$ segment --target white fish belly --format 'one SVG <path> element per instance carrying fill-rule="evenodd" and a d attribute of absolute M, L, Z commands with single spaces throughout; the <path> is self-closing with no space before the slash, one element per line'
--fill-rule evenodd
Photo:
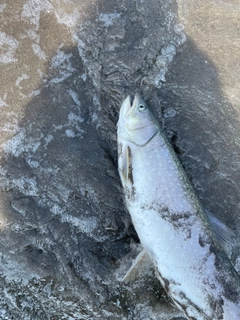
<path fill-rule="evenodd" d="M 182 170 L 178 164 L 162 136 L 158 135 L 145 146 L 140 147 L 128 142 L 131 151 L 132 181 L 124 184 L 127 206 L 132 218 L 133 223 L 142 244 L 146 248 L 155 264 L 160 282 L 175 302 L 185 313 L 191 319 L 204 320 L 209 319 L 220 320 L 225 312 L 225 319 L 240 319 L 240 306 L 228 300 L 225 296 L 223 281 L 218 281 L 220 277 L 225 277 L 226 281 L 232 281 L 229 277 L 229 273 L 221 274 L 217 266 L 216 256 L 212 249 L 212 240 L 209 232 L 205 227 L 201 217 L 202 211 Z M 225 272 L 222 267 L 221 272 Z M 232 315 L 228 310 L 231 309 Z"/>

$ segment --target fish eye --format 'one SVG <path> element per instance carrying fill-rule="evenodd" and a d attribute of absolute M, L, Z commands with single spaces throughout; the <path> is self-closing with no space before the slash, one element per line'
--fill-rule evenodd
<path fill-rule="evenodd" d="M 145 110 L 147 108 L 142 104 L 141 103 L 138 107 L 138 110 L 141 111 Z"/>

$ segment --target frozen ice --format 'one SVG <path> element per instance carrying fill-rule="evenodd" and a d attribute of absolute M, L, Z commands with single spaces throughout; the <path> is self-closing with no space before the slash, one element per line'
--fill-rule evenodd
<path fill-rule="evenodd" d="M 8 64 L 10 63 L 17 62 L 16 53 L 17 49 L 19 46 L 19 41 L 12 36 L 7 34 L 3 32 L 0 32 L 0 63 Z"/>
<path fill-rule="evenodd" d="M 122 16 L 121 15 L 121 14 L 116 12 L 114 13 L 101 13 L 99 16 L 99 20 L 103 23 L 105 27 L 109 27 L 109 26 L 113 25 L 114 21 Z"/>
<path fill-rule="evenodd" d="M 69 89 L 68 92 L 70 96 L 71 96 L 73 100 L 76 104 L 79 108 L 81 104 L 78 97 L 77 93 L 71 89 Z"/>
<path fill-rule="evenodd" d="M 34 43 L 33 45 L 32 43 L 32 47 L 34 52 L 36 56 L 39 56 L 37 57 L 43 60 L 46 60 L 47 58 L 46 54 L 45 53 L 41 48 L 39 45 L 39 44 Z"/>

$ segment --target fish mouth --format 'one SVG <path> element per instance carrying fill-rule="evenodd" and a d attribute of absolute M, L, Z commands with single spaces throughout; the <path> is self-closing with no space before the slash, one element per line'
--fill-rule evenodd
<path fill-rule="evenodd" d="M 117 126 L 120 130 L 120 126 L 124 124 L 127 118 L 130 117 L 133 112 L 141 99 L 139 94 L 137 93 L 133 95 L 131 95 L 131 94 L 126 97 L 123 102 L 120 109 L 119 118 L 117 125 Z"/>
<path fill-rule="evenodd" d="M 135 96 L 131 94 L 129 95 L 130 103 L 131 107 L 132 107 L 134 102 Z"/>
<path fill-rule="evenodd" d="M 140 98 L 139 94 L 136 93 L 135 95 L 128 95 L 126 99 L 123 102 L 121 109 L 123 109 L 122 112 L 124 117 L 127 118 L 129 117 L 135 108 L 138 104 L 140 100 Z"/>

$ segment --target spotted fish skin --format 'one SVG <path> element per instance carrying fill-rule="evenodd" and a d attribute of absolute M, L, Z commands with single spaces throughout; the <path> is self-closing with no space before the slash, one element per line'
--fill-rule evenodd
<path fill-rule="evenodd" d="M 231 263 L 211 229 L 208 216 L 203 210 L 196 197 L 181 165 L 158 122 L 140 96 L 136 94 L 133 100 L 129 95 L 124 101 L 121 107 L 118 124 L 118 160 L 119 172 L 125 196 L 126 205 L 132 219 L 133 224 L 141 242 L 155 266 L 157 276 L 161 284 L 173 301 L 184 313 L 188 319 L 205 320 L 240 320 L 240 280 Z"/>

